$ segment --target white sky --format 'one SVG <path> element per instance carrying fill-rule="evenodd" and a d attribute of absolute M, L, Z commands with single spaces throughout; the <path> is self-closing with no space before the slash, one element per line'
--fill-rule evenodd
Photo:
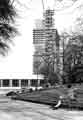
<path fill-rule="evenodd" d="M 35 19 L 42 19 L 42 14 L 43 10 L 42 8 L 42 4 L 41 0 L 25 0 L 21 1 L 19 0 L 23 6 L 24 4 L 25 6 L 26 7 L 15 4 L 16 6 L 20 17 L 17 20 L 18 29 L 21 35 L 17 36 L 16 37 L 14 43 L 16 44 L 12 47 L 11 45 L 11 49 L 13 49 L 10 51 L 8 56 L 4 58 L 1 57 L 0 60 L 0 79 L 3 78 L 31 78 L 32 76 L 32 64 L 33 46 L 32 41 L 33 43 L 33 35 L 32 31 L 35 25 Z M 83 0 L 79 0 L 75 3 L 73 4 L 72 0 L 63 0 L 63 1 L 62 5 L 60 2 L 54 2 L 57 0 L 47 0 L 47 2 L 46 4 L 46 0 L 44 0 L 45 8 L 45 9 L 49 7 L 52 8 L 53 8 L 56 10 L 55 19 L 56 27 L 59 31 L 60 33 L 64 31 L 65 30 L 69 31 L 74 30 L 75 21 L 77 17 L 83 13 L 79 13 L 80 9 L 82 9 L 78 7 L 81 6 L 82 6 L 83 9 Z"/>

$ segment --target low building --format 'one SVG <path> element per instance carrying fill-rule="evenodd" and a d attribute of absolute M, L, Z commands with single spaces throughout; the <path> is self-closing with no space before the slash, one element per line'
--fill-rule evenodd
<path fill-rule="evenodd" d="M 1 89 L 4 90 L 2 89 L 6 90 L 4 89 L 8 90 L 9 89 L 10 90 L 15 89 L 28 88 L 32 86 L 32 87 L 41 86 L 43 85 L 44 81 L 42 76 L 38 76 L 38 80 L 36 75 L 35 77 L 34 75 L 34 77 L 27 79 L 0 79 L 0 91 Z"/>

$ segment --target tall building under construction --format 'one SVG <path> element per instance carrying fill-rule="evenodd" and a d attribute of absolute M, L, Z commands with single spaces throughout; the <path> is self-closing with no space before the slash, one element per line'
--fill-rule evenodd
<path fill-rule="evenodd" d="M 55 29 L 54 24 L 54 17 L 53 19 L 54 14 L 54 10 L 47 9 L 43 14 L 42 25 L 43 23 L 42 28 L 37 28 L 33 29 L 33 42 L 35 50 L 33 58 L 33 72 L 36 74 L 42 74 L 39 71 L 40 67 L 41 69 L 42 64 L 46 62 L 48 65 L 49 63 L 53 65 L 53 69 L 55 73 L 57 70 L 58 74 L 61 70 L 59 69 L 61 68 L 60 63 L 60 52 L 59 54 L 60 50 L 59 52 L 60 46 L 59 47 L 60 39 L 57 29 Z"/>

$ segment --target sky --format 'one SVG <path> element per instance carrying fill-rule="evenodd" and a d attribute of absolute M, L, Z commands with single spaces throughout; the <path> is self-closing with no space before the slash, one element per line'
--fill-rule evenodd
<path fill-rule="evenodd" d="M 11 49 L 9 52 L 8 56 L 4 57 L 0 57 L 0 79 L 7 78 L 11 79 L 14 78 L 20 78 L 18 79 L 24 78 L 28 78 L 26 79 L 32 78 L 36 78 L 35 74 L 34 76 L 33 73 L 33 54 L 34 50 L 33 43 L 33 28 L 35 28 L 35 20 L 38 19 L 42 19 L 43 17 L 43 11 L 42 0 L 25 0 L 21 1 L 19 0 L 15 0 L 15 2 L 14 4 L 17 10 L 19 16 L 18 17 L 16 20 L 16 25 L 20 34 L 21 35 L 17 35 L 14 39 L 14 45 L 11 45 Z M 44 0 L 44 9 L 51 8 L 55 9 L 55 16 L 54 14 L 55 22 L 55 26 L 58 30 L 60 34 L 65 31 L 69 32 L 74 31 L 79 31 L 80 27 L 78 27 L 76 22 L 77 18 L 79 18 L 83 13 L 82 14 L 83 6 L 83 0 L 48 0 Z"/>

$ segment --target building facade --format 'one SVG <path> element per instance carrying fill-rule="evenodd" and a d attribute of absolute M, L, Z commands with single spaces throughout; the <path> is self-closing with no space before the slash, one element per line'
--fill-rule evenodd
<path fill-rule="evenodd" d="M 61 52 L 63 51 L 60 51 L 60 39 L 57 29 L 55 29 L 54 24 L 54 20 L 53 16 L 54 14 L 54 10 L 47 9 L 43 14 L 42 25 L 43 23 L 42 28 L 38 29 L 40 28 L 37 28 L 33 29 L 33 42 L 35 50 L 33 58 L 33 70 L 34 74 L 41 74 L 39 73 L 38 73 L 40 68 L 42 65 L 44 63 L 52 65 L 53 67 L 54 72 L 61 73 L 63 68 L 62 69 L 63 65 L 62 67 L 63 62 L 62 61 L 62 57 L 63 57 Z"/>
<path fill-rule="evenodd" d="M 15 89 L 28 88 L 32 86 L 33 87 L 38 86 L 42 86 L 44 83 L 43 79 L 39 78 L 38 80 L 36 79 L 0 79 L 0 89 Z"/>

